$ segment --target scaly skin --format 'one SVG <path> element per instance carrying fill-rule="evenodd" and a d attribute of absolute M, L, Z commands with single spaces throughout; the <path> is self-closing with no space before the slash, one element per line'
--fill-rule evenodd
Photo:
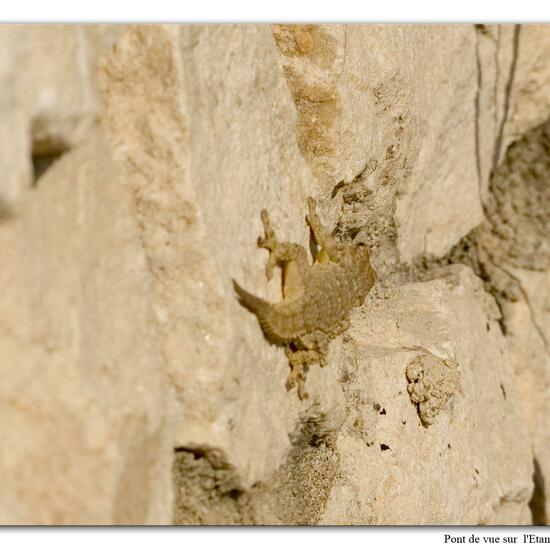
<path fill-rule="evenodd" d="M 320 249 L 311 266 L 308 262 L 306 250 L 300 245 L 277 240 L 266 210 L 262 210 L 261 217 L 264 226 L 265 236 L 258 239 L 258 246 L 268 249 L 270 253 L 266 267 L 267 278 L 271 279 L 274 267 L 279 266 L 284 270 L 283 300 L 276 304 L 271 304 L 249 293 L 233 282 L 241 304 L 257 316 L 265 336 L 271 343 L 283 346 L 291 367 L 291 372 L 287 381 L 287 390 L 297 386 L 298 395 L 301 400 L 308 397 L 305 387 L 306 375 L 310 365 L 316 363 L 325 367 L 329 342 L 348 328 L 351 308 L 360 306 L 377 278 L 371 265 L 368 247 L 361 243 L 337 243 L 322 225 L 318 217 L 314 200 L 308 198 L 309 213 L 306 219 L 312 231 L 315 240 Z"/>

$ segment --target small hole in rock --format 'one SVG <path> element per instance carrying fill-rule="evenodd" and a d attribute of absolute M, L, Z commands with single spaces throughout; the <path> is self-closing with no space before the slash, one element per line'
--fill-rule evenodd
<path fill-rule="evenodd" d="M 39 179 L 41 178 L 54 162 L 56 161 L 62 156 L 63 152 L 56 152 L 58 153 L 37 154 L 33 154 L 32 158 L 33 170 L 33 187 L 36 187 Z"/>
<path fill-rule="evenodd" d="M 503 384 L 500 384 L 500 388 L 504 399 L 506 399 L 507 395 L 506 397 L 506 392 L 504 387 Z"/>
<path fill-rule="evenodd" d="M 54 163 L 65 153 L 71 148 L 64 137 L 52 130 L 51 120 L 39 115 L 32 120 L 30 129 L 32 146 L 33 186 L 36 187 L 39 180 Z"/>
<path fill-rule="evenodd" d="M 352 240 L 359 234 L 362 229 L 362 227 L 352 227 L 348 229 L 347 233 L 348 237 Z"/>

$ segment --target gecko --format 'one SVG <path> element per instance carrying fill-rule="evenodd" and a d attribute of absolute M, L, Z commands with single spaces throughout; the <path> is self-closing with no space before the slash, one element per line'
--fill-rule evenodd
<path fill-rule="evenodd" d="M 233 279 L 233 284 L 241 305 L 256 316 L 266 339 L 271 343 L 283 347 L 291 369 L 286 385 L 288 391 L 297 385 L 297 393 L 300 400 L 308 399 L 305 383 L 310 365 L 317 363 L 321 367 L 326 366 L 329 342 L 350 327 L 350 309 L 361 305 L 376 280 L 376 273 L 370 263 L 370 252 L 368 246 L 362 242 L 350 243 L 336 241 L 321 223 L 316 210 L 316 203 L 311 196 L 308 200 L 308 214 L 306 218 L 318 250 L 310 264 L 304 247 L 298 244 L 278 241 L 266 209 L 260 212 L 265 235 L 258 238 L 258 246 L 270 251 L 265 270 L 268 281 L 272 278 L 274 267 L 282 268 L 282 300 L 277 303 L 271 303 L 246 291 Z"/>

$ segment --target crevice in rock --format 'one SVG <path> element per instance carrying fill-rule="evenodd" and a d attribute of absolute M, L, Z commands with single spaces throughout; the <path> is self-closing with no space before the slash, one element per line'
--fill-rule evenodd
<path fill-rule="evenodd" d="M 258 485 L 253 491 L 253 498 L 259 503 L 264 503 L 265 507 L 262 516 L 255 515 L 258 523 L 273 523 L 287 525 L 317 525 L 321 519 L 333 486 L 338 479 L 340 468 L 339 453 L 332 447 L 336 434 L 331 431 L 324 431 L 322 418 L 320 423 L 313 419 L 302 421 L 290 437 L 292 446 L 286 459 L 267 483 Z"/>
<path fill-rule="evenodd" d="M 480 108 L 482 84 L 482 72 L 479 48 L 480 47 L 478 34 L 485 31 L 480 29 L 481 25 L 476 25 L 476 40 L 475 44 L 476 66 L 476 92 L 474 101 L 475 123 L 475 137 L 474 135 L 475 145 L 476 168 L 478 179 L 478 186 L 480 198 L 481 201 L 481 189 L 482 183 L 481 166 L 480 143 Z"/>
<path fill-rule="evenodd" d="M 537 321 L 535 313 L 532 306 L 531 301 L 520 280 L 516 277 L 508 270 L 501 266 L 500 266 L 507 275 L 517 284 L 517 288 L 529 310 L 529 314 L 532 324 L 543 343 L 546 352 L 550 355 L 550 345 L 541 326 Z"/>
<path fill-rule="evenodd" d="M 534 489 L 529 505 L 531 512 L 533 525 L 547 525 L 548 519 L 546 513 L 546 499 L 544 478 L 536 457 L 533 461 L 534 471 L 533 475 Z"/>
<path fill-rule="evenodd" d="M 494 58 L 495 76 L 493 84 L 493 100 L 495 103 L 493 111 L 493 137 L 496 144 L 496 133 L 498 126 L 498 111 L 496 102 L 498 95 L 498 91 L 500 79 L 500 66 L 498 61 L 498 57 L 500 49 L 502 29 L 500 25 L 497 25 L 495 45 Z"/>
<path fill-rule="evenodd" d="M 172 475 L 174 491 L 173 523 L 179 525 L 191 525 L 236 524 L 251 523 L 247 520 L 246 507 L 246 495 L 240 483 L 239 477 L 236 471 L 225 459 L 222 453 L 213 449 L 179 447 L 174 450 L 174 457 L 172 469 Z"/>
<path fill-rule="evenodd" d="M 493 170 L 496 170 L 499 161 L 505 125 L 507 121 L 509 112 L 511 95 L 516 69 L 517 62 L 519 55 L 519 38 L 521 25 L 517 24 L 514 27 L 512 59 L 510 66 L 509 74 L 505 90 L 505 96 L 503 113 L 497 138 L 494 151 L 493 164 Z"/>

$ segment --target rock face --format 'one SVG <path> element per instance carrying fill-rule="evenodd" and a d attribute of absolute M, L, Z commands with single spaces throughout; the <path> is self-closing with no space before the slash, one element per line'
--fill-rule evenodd
<path fill-rule="evenodd" d="M 0 29 L 0 107 L 5 123 L 0 134 L 0 244 L 4 257 L 0 271 L 4 300 L 0 313 L 0 473 L 0 524 L 538 524 L 550 522 L 550 397 L 550 166 L 548 152 L 550 109 L 550 28 L 542 26 L 302 25 L 151 26 L 6 26 Z M 230 279 L 272 302 L 280 301 L 281 275 L 265 279 L 266 252 L 255 245 L 262 232 L 259 211 L 268 209 L 280 240 L 311 246 L 305 219 L 308 195 L 317 199 L 321 216 L 338 240 L 367 242 L 379 279 L 361 306 L 353 310 L 350 329 L 331 343 L 326 367 L 309 369 L 306 401 L 285 389 L 289 366 L 282 350 L 266 342 L 255 318 L 238 304 Z"/>

